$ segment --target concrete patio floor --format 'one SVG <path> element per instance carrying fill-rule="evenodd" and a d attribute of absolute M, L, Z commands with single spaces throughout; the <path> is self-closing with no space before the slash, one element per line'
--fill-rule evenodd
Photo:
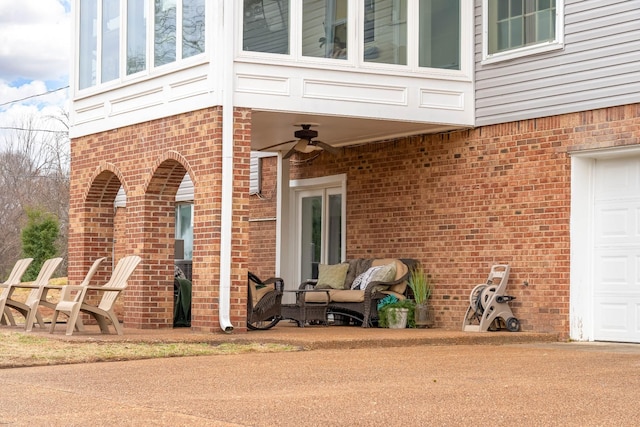
<path fill-rule="evenodd" d="M 285 343 L 309 349 L 387 347 L 426 345 L 487 344 L 527 343 L 536 342 L 555 342 L 559 340 L 558 334 L 551 333 L 518 332 L 498 331 L 482 333 L 451 330 L 436 328 L 418 329 L 414 328 L 398 329 L 374 328 L 363 328 L 355 326 L 325 326 L 317 325 L 300 328 L 293 322 L 283 320 L 270 330 L 225 333 L 221 331 L 210 333 L 192 331 L 188 328 L 156 329 L 138 329 L 124 328 L 124 335 L 117 336 L 111 328 L 112 334 L 101 334 L 97 326 L 89 324 L 84 332 L 75 332 L 70 337 L 64 334 L 65 324 L 59 324 L 53 334 L 48 333 L 48 324 L 44 330 L 35 326 L 32 333 L 66 341 L 94 341 L 171 342 L 258 342 Z"/>

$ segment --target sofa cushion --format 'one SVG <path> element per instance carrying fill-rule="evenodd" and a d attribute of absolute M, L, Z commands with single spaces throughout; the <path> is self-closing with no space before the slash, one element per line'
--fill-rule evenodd
<path fill-rule="evenodd" d="M 360 303 L 364 301 L 364 292 L 360 290 L 331 290 L 330 293 L 330 297 L 332 302 L 349 302 Z"/>
<path fill-rule="evenodd" d="M 333 265 L 319 264 L 318 281 L 316 285 L 316 289 L 325 289 L 329 288 L 336 289 L 344 289 L 345 278 L 349 267 L 349 263 L 342 263 Z"/>

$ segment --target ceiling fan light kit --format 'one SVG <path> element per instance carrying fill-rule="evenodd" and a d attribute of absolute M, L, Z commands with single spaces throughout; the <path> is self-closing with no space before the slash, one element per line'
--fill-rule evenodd
<path fill-rule="evenodd" d="M 312 124 L 301 124 L 302 129 L 295 131 L 293 136 L 297 139 L 287 141 L 263 148 L 259 151 L 264 151 L 283 145 L 293 142 L 296 142 L 292 148 L 283 156 L 283 159 L 287 159 L 297 152 L 307 154 L 314 151 L 323 150 L 335 155 L 339 154 L 339 149 L 323 142 L 314 140 L 318 135 L 318 131 L 311 129 Z"/>

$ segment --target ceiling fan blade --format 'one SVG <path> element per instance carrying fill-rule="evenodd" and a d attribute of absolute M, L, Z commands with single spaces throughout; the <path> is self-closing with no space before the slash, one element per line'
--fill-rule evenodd
<path fill-rule="evenodd" d="M 333 155 L 337 155 L 340 153 L 340 149 L 336 147 L 334 147 L 328 144 L 321 141 L 314 140 L 313 143 L 319 147 Z"/>
<path fill-rule="evenodd" d="M 283 159 L 287 159 L 293 155 L 296 151 L 295 146 L 289 150 L 283 157 Z"/>
<path fill-rule="evenodd" d="M 293 140 L 287 141 L 276 144 L 262 148 L 258 151 L 266 151 L 272 148 L 278 147 L 278 146 L 287 144 L 293 142 L 298 141 L 295 139 Z"/>

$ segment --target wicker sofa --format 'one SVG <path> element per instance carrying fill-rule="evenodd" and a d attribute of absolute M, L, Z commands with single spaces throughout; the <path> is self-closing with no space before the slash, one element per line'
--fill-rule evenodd
<path fill-rule="evenodd" d="M 406 295 L 408 277 L 412 268 L 417 264 L 417 260 L 405 259 L 378 258 L 380 259 L 354 259 L 345 263 L 328 266 L 319 265 L 319 279 L 302 282 L 299 289 L 329 289 L 329 295 L 328 312 L 338 316 L 344 316 L 362 323 L 362 327 L 371 327 L 377 319 L 377 302 L 388 295 L 393 295 L 400 299 L 404 299 Z M 304 304 L 326 304 L 326 293 L 307 292 L 304 296 Z M 356 284 L 363 284 L 367 279 L 371 279 L 365 285 L 363 290 Z M 354 281 L 356 285 L 354 290 Z"/>

